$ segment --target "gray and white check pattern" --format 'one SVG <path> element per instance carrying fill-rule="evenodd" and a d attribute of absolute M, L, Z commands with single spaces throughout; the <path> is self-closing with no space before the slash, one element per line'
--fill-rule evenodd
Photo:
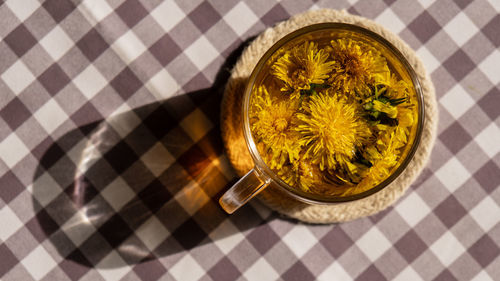
<path fill-rule="evenodd" d="M 357 1 L 191 1 L 9 0 L 0 2 L 0 276 L 3 280 L 377 280 L 499 280 L 500 269 L 500 2 L 496 0 L 464 0 L 416 1 L 411 0 Z M 392 207 L 374 216 L 343 224 L 323 226 L 301 224 L 281 217 L 254 201 L 229 217 L 217 206 L 217 199 L 236 179 L 223 152 L 219 128 L 219 106 L 228 71 L 246 43 L 266 28 L 297 13 L 316 8 L 342 9 L 375 20 L 401 36 L 421 57 L 434 82 L 440 107 L 439 135 L 429 165 L 402 199 Z"/>

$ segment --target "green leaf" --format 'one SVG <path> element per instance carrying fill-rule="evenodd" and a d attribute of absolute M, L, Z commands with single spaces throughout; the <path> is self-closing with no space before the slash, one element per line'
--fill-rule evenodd
<path fill-rule="evenodd" d="M 306 95 L 317 94 L 316 89 L 324 89 L 329 88 L 332 86 L 325 84 L 319 84 L 311 83 L 310 85 L 310 89 L 305 90 L 305 89 L 300 90 L 300 94 L 302 95 Z"/>
<path fill-rule="evenodd" d="M 364 165 L 368 167 L 372 167 L 373 165 L 371 162 L 366 159 L 363 158 L 362 160 L 361 158 L 359 162 Z"/>
<path fill-rule="evenodd" d="M 326 89 L 331 87 L 330 85 L 326 84 L 321 84 L 311 83 L 310 86 L 311 89 Z"/>
<path fill-rule="evenodd" d="M 384 85 L 378 85 L 374 87 L 374 94 L 376 98 L 377 98 L 385 93 L 387 89 Z"/>
<path fill-rule="evenodd" d="M 363 107 L 365 110 L 369 110 L 369 111 L 373 109 L 373 102 L 371 102 L 364 104 Z"/>
<path fill-rule="evenodd" d="M 406 98 L 401 98 L 397 99 L 390 99 L 389 101 L 391 105 L 395 106 L 403 103 L 406 102 Z"/>

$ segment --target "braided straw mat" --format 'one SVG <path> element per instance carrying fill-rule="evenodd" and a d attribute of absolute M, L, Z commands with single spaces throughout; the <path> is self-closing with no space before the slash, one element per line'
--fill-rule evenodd
<path fill-rule="evenodd" d="M 422 63 L 413 50 L 396 35 L 371 20 L 341 11 L 325 9 L 302 13 L 265 30 L 245 49 L 232 71 L 231 76 L 226 86 L 221 108 L 221 129 L 226 151 L 230 161 L 239 176 L 246 174 L 254 165 L 246 145 L 243 134 L 242 117 L 242 100 L 247 80 L 258 61 L 269 48 L 281 38 L 293 31 L 312 24 L 327 22 L 339 22 L 353 24 L 363 27 L 381 35 L 395 46 L 406 58 L 415 71 L 421 84 L 425 102 L 425 121 L 420 144 L 412 160 L 402 174 L 389 185 L 380 191 L 368 197 L 354 201 L 330 205 L 312 205 L 297 201 L 278 188 L 271 185 L 258 195 L 259 199 L 272 209 L 286 216 L 310 223 L 328 223 L 343 222 L 374 214 L 386 208 L 400 198 L 423 169 L 427 162 L 435 139 L 438 115 L 434 87 Z"/>

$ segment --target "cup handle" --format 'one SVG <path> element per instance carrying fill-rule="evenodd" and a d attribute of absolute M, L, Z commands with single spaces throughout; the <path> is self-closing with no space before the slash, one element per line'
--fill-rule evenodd
<path fill-rule="evenodd" d="M 228 190 L 227 190 L 219 200 L 219 203 L 224 210 L 230 215 L 240 207 L 245 204 L 270 184 L 271 180 L 270 179 L 262 180 L 261 176 L 257 172 L 255 168 L 254 168 L 239 180 Z"/>

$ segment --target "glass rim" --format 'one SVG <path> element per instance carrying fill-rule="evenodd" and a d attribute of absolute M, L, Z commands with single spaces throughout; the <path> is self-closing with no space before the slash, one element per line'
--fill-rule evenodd
<path fill-rule="evenodd" d="M 245 140 L 251 156 L 254 162 L 254 168 L 260 174 L 271 178 L 285 192 L 300 201 L 312 204 L 330 204 L 348 202 L 364 198 L 374 194 L 383 189 L 395 180 L 406 168 L 412 159 L 419 145 L 423 129 L 425 111 L 424 99 L 421 86 L 418 78 L 413 68 L 408 62 L 401 52 L 391 43 L 386 39 L 374 32 L 356 25 L 344 23 L 322 23 L 310 25 L 291 32 L 272 45 L 259 60 L 249 77 L 244 93 L 242 106 L 243 128 Z M 320 30 L 342 30 L 354 32 L 365 36 L 377 42 L 389 50 L 408 73 L 412 81 L 417 99 L 418 107 L 418 121 L 414 140 L 411 147 L 406 156 L 394 172 L 383 181 L 375 186 L 363 192 L 354 195 L 333 197 L 322 197 L 318 195 L 302 192 L 287 184 L 272 171 L 263 160 L 258 150 L 255 142 L 251 133 L 249 115 L 249 108 L 252 91 L 257 76 L 260 72 L 269 58 L 280 48 L 287 43 L 303 35 Z"/>

